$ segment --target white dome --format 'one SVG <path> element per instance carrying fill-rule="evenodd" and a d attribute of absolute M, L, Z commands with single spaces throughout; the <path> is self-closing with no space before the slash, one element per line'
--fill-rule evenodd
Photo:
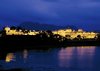
<path fill-rule="evenodd" d="M 5 30 L 10 30 L 10 28 L 9 27 L 5 27 Z"/>

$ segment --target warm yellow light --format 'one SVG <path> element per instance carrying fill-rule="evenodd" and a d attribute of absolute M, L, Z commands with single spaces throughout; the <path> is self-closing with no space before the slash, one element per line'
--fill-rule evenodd
<path fill-rule="evenodd" d="M 52 31 L 53 34 L 57 34 L 63 37 L 66 37 L 67 39 L 66 35 L 70 35 L 69 39 L 72 39 L 77 38 L 78 35 L 80 35 L 83 40 L 83 38 L 87 39 L 90 38 L 88 39 L 95 38 L 97 35 L 97 33 L 91 32 L 86 32 L 81 29 L 77 29 L 79 30 L 77 31 L 71 29 L 68 29 L 64 30 L 60 30 Z M 26 33 L 21 30 L 17 31 L 19 30 L 11 30 L 9 29 L 11 28 L 7 27 L 4 29 L 6 30 L 6 34 L 9 35 L 35 35 L 39 34 L 39 32 L 41 32 L 42 34 L 43 31 L 39 31 L 37 32 L 38 31 L 32 30 L 33 31 L 29 30 L 29 32 L 26 32 Z M 47 35 L 49 36 L 47 37 L 50 37 L 47 32 L 44 31 Z M 24 30 L 26 31 L 28 30 Z"/>
<path fill-rule="evenodd" d="M 11 61 L 15 59 L 13 58 L 15 58 L 13 53 L 8 53 L 6 57 L 6 60 L 4 61 L 9 62 Z"/>
<path fill-rule="evenodd" d="M 11 29 L 9 27 L 5 27 L 4 31 L 5 30 L 7 31 Z"/>

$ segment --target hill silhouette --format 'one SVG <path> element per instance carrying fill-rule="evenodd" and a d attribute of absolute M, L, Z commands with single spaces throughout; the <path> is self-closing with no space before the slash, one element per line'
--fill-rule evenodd
<path fill-rule="evenodd" d="M 24 22 L 19 25 L 19 26 L 24 29 L 33 30 L 52 30 L 65 29 L 69 27 L 72 29 L 76 29 L 74 30 L 78 29 L 76 27 L 72 25 L 64 26 L 59 26 L 47 24 L 43 24 L 30 22 Z"/>

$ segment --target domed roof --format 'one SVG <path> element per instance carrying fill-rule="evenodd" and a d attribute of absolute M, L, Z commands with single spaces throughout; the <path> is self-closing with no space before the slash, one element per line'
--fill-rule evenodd
<path fill-rule="evenodd" d="M 5 30 L 10 30 L 10 28 L 9 27 L 5 27 Z"/>

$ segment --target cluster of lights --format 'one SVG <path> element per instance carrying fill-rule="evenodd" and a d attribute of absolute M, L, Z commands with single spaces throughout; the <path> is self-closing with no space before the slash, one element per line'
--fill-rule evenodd
<path fill-rule="evenodd" d="M 79 37 L 83 39 L 91 39 L 97 37 L 97 33 L 91 32 L 86 32 L 81 29 L 78 29 L 77 31 L 70 29 L 67 29 L 63 30 L 56 30 L 51 32 L 55 35 L 56 34 L 57 34 L 63 37 L 70 39 L 78 38 Z M 34 30 L 34 31 L 29 30 L 28 32 L 25 32 L 26 31 L 28 30 L 24 30 L 24 31 L 24 33 L 21 29 L 19 31 L 15 29 L 13 30 L 12 30 L 8 27 L 5 28 L 6 34 L 7 35 L 35 35 L 39 34 L 40 30 L 39 32 Z M 45 32 L 45 31 L 44 30 L 44 32 Z"/>
<path fill-rule="evenodd" d="M 5 28 L 6 34 L 7 35 L 35 35 L 39 33 L 39 32 L 32 30 L 34 31 L 29 30 L 27 33 L 27 30 L 24 30 L 24 31 L 20 29 L 19 31 L 15 29 L 12 30 L 8 27 Z"/>
<path fill-rule="evenodd" d="M 91 32 L 86 32 L 81 29 L 78 29 L 77 31 L 70 29 L 64 29 L 66 30 L 61 30 L 53 31 L 53 34 L 59 34 L 61 36 L 65 37 L 69 39 L 72 39 L 80 37 L 82 39 L 91 39 L 97 37 L 97 33 Z"/>

